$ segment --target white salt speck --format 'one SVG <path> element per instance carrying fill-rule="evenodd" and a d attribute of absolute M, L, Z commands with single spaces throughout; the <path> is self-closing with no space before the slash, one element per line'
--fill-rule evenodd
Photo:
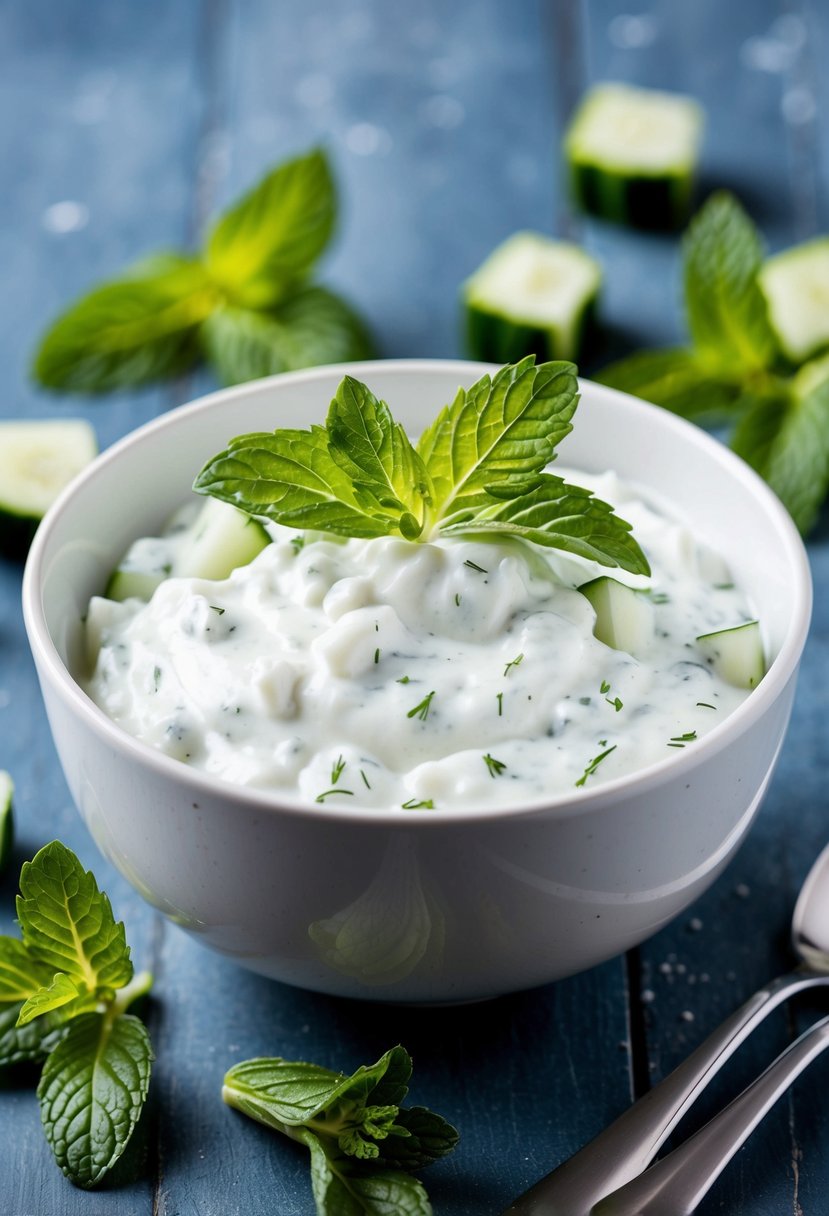
<path fill-rule="evenodd" d="M 695 1021 L 695 1016 L 693 1012 L 689 1010 L 685 1010 L 681 1012 L 680 1017 L 681 1020 L 689 1023 Z"/>
<path fill-rule="evenodd" d="M 683 975 L 686 973 L 687 969 L 686 965 L 682 963 L 678 963 L 675 969 L 678 974 Z"/>
<path fill-rule="evenodd" d="M 687 981 L 688 985 L 692 986 L 696 984 L 697 980 L 697 976 L 692 973 L 687 976 Z"/>
<path fill-rule="evenodd" d="M 697 917 L 693 917 L 689 922 L 688 926 L 691 931 L 698 932 L 702 930 L 703 926 L 703 921 Z"/>
<path fill-rule="evenodd" d="M 0 709 L 5 709 L 11 703 L 11 695 L 8 689 L 0 689 Z"/>
<path fill-rule="evenodd" d="M 725 975 L 726 981 L 733 982 L 736 978 L 736 974 L 733 970 L 729 970 Z"/>
<path fill-rule="evenodd" d="M 55 234 L 62 235 L 81 230 L 87 226 L 90 216 L 89 209 L 84 203 L 70 200 L 63 200 L 48 207 L 43 214 L 42 221 L 43 225 L 46 230 Z"/>
<path fill-rule="evenodd" d="M 311 109 L 323 107 L 332 100 L 334 90 L 332 81 L 329 77 L 321 73 L 312 73 L 301 78 L 296 86 L 295 95 L 297 102 Z"/>
<path fill-rule="evenodd" d="M 785 91 L 781 103 L 781 108 L 784 119 L 789 123 L 795 125 L 802 125 L 812 121 L 816 115 L 817 109 L 815 97 L 809 89 L 803 86 L 798 86 Z"/>
<path fill-rule="evenodd" d="M 239 1050 L 239 1044 L 235 1043 L 229 1043 L 228 1046 L 228 1051 L 235 1052 Z"/>
<path fill-rule="evenodd" d="M 348 150 L 357 155 L 366 156 L 388 152 L 392 145 L 391 137 L 386 130 L 373 124 L 363 122 L 350 126 L 345 133 L 345 142 Z"/>
<path fill-rule="evenodd" d="M 647 1004 L 652 1003 L 655 999 L 655 994 L 653 990 L 649 989 L 645 989 L 640 993 L 640 998 L 642 1002 Z"/>
<path fill-rule="evenodd" d="M 669 975 L 673 973 L 673 968 L 670 962 L 664 962 L 659 965 L 659 972 L 665 975 Z"/>
<path fill-rule="evenodd" d="M 612 19 L 608 27 L 608 35 L 612 44 L 621 49 L 637 49 L 649 46 L 656 40 L 658 30 L 656 21 L 650 14 L 621 14 Z"/>
<path fill-rule="evenodd" d="M 748 898 L 750 894 L 750 889 L 748 885 L 744 883 L 739 883 L 735 888 L 735 894 L 742 899 Z"/>
<path fill-rule="evenodd" d="M 445 94 L 435 94 L 427 99 L 421 106 L 421 115 L 427 124 L 437 128 L 448 130 L 455 129 L 463 123 L 466 113 L 463 104 L 452 96 Z"/>
<path fill-rule="evenodd" d="M 700 974 L 699 979 L 701 983 L 710 983 L 710 975 L 704 972 Z"/>

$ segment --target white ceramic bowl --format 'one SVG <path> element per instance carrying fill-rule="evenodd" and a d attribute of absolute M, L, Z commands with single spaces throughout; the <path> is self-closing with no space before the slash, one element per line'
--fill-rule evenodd
<path fill-rule="evenodd" d="M 236 433 L 320 422 L 344 368 L 319 368 L 218 392 L 144 426 L 100 456 L 62 496 L 38 531 L 26 568 L 23 593 L 26 624 L 57 749 L 75 802 L 101 850 L 148 901 L 205 943 L 255 970 L 296 985 L 347 996 L 414 1002 L 470 1001 L 536 985 L 582 970 L 634 945 L 686 908 L 719 873 L 746 833 L 766 789 L 786 728 L 810 612 L 811 584 L 803 545 L 780 503 L 748 467 L 708 436 L 668 413 L 585 381 L 574 433 L 561 446 L 562 462 L 597 472 L 609 466 L 667 497 L 700 535 L 725 556 L 763 623 L 771 664 L 767 676 L 738 710 L 698 743 L 643 771 L 596 787 L 509 809 L 445 810 L 430 815 L 299 805 L 274 795 L 231 786 L 145 747 L 110 721 L 77 685 L 85 607 L 134 536 L 151 534 L 187 495 L 195 472 Z M 482 364 L 403 361 L 350 365 L 416 434 L 458 387 L 479 378 Z"/>

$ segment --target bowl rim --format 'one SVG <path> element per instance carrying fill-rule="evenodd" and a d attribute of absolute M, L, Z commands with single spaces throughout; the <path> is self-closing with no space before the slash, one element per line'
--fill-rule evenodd
<path fill-rule="evenodd" d="M 639 796 L 686 776 L 747 732 L 781 694 L 796 671 L 809 628 L 812 599 L 811 572 L 805 546 L 788 512 L 767 484 L 741 458 L 701 428 L 676 415 L 628 394 L 579 376 L 579 384 L 604 397 L 624 399 L 626 407 L 652 414 L 664 427 L 713 456 L 731 476 L 746 486 L 775 522 L 796 573 L 793 610 L 780 650 L 757 689 L 692 748 L 591 788 L 527 800 L 509 806 L 443 807 L 430 814 L 403 815 L 400 808 L 338 807 L 303 803 L 278 791 L 241 786 L 167 756 L 135 738 L 107 716 L 83 689 L 61 659 L 47 626 L 41 591 L 46 553 L 54 527 L 66 506 L 103 468 L 119 460 L 123 452 L 187 418 L 264 391 L 273 384 L 295 383 L 335 375 L 369 377 L 379 367 L 393 374 L 457 373 L 461 377 L 493 371 L 500 365 L 471 360 L 411 358 L 324 365 L 276 375 L 214 391 L 169 410 L 134 429 L 99 454 L 58 496 L 38 528 L 25 564 L 22 589 L 23 614 L 29 642 L 41 677 L 44 671 L 61 700 L 115 751 L 206 798 L 222 797 L 261 812 L 315 820 L 420 830 L 542 815 L 566 818 L 589 815 L 624 796 Z"/>

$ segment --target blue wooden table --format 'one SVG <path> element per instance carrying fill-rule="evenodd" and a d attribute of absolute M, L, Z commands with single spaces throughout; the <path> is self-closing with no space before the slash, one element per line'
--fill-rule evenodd
<path fill-rule="evenodd" d="M 26 367 L 35 338 L 50 318 L 88 285 L 150 249 L 191 243 L 207 218 L 279 158 L 322 140 L 335 161 L 343 203 L 339 238 L 326 277 L 362 308 L 387 356 L 461 355 L 456 287 L 500 239 L 525 226 L 581 240 L 606 266 L 602 343 L 594 367 L 635 345 L 671 343 L 681 334 L 677 240 L 585 222 L 568 205 L 557 152 L 563 124 L 589 81 L 619 79 L 691 92 L 708 108 L 703 180 L 737 190 L 775 249 L 829 228 L 829 12 L 823 0 L 701 0 L 628 5 L 607 0 L 459 0 L 404 6 L 381 0 L 142 0 L 5 0 L 0 5 L 0 122 L 3 186 L 0 196 L 0 414 L 7 417 L 85 415 L 105 446 L 134 426 L 212 386 L 206 377 L 96 402 L 50 398 L 30 386 Z M 126 924 L 136 962 L 157 975 L 150 1020 L 157 1056 L 149 1106 L 133 1144 L 109 1182 L 94 1194 L 76 1191 L 56 1169 L 44 1143 L 29 1074 L 0 1078 L 0 1212 L 5 1216 L 305 1216 L 313 1211 L 304 1152 L 221 1106 L 221 1076 L 231 1063 L 254 1054 L 282 1054 L 348 1070 L 401 1040 L 415 1057 L 414 1099 L 437 1108 L 463 1131 L 460 1149 L 425 1176 L 438 1216 L 497 1216 L 511 1197 L 583 1143 L 670 1068 L 755 987 L 788 965 L 788 921 L 800 880 L 829 834 L 826 721 L 829 674 L 829 533 L 826 518 L 810 540 L 817 605 L 793 721 L 772 788 L 748 841 L 720 881 L 688 914 L 628 956 L 546 989 L 457 1010 L 392 1010 L 295 991 L 246 973 L 204 950 L 151 911 L 98 854 L 70 803 L 49 735 L 19 613 L 20 568 L 0 562 L 0 762 L 16 779 L 19 831 L 15 862 L 0 881 L 0 932 L 11 930 L 18 863 L 58 835 L 95 871 Z M 734 1161 L 699 1211 L 760 1216 L 820 1216 L 829 1210 L 829 1065 L 820 1062 L 799 1082 Z M 802 1002 L 780 1012 L 746 1045 L 687 1124 L 697 1125 L 765 1065 L 819 1010 Z"/>

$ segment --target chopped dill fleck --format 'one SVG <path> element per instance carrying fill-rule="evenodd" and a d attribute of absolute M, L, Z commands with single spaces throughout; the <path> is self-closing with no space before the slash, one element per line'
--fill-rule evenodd
<path fill-rule="evenodd" d="M 606 702 L 614 707 L 615 711 L 618 712 L 623 708 L 623 703 L 617 695 L 613 700 L 609 697 L 605 697 Z"/>
<path fill-rule="evenodd" d="M 590 761 L 586 767 L 583 774 L 575 783 L 576 787 L 581 787 L 585 785 L 587 778 L 593 774 L 604 759 L 615 750 L 617 745 L 613 745 L 602 752 Z M 606 740 L 601 740 L 600 744 L 606 743 Z"/>
<path fill-rule="evenodd" d="M 668 594 L 664 592 L 652 591 L 648 594 L 651 600 L 655 605 L 662 605 L 670 602 L 670 598 Z"/>
<path fill-rule="evenodd" d="M 610 683 L 603 679 L 600 686 L 600 693 L 605 694 L 609 692 L 611 688 Z"/>
<path fill-rule="evenodd" d="M 454 601 L 456 606 L 460 606 L 461 601 L 461 597 L 459 593 L 456 593 L 454 597 Z"/>
<path fill-rule="evenodd" d="M 171 562 L 164 562 L 161 568 L 162 573 L 166 576 L 171 575 L 173 567 Z"/>
<path fill-rule="evenodd" d="M 404 675 L 395 681 L 402 684 L 408 684 L 410 681 L 410 676 Z"/>
<path fill-rule="evenodd" d="M 360 769 L 360 774 L 363 781 L 367 789 L 371 789 L 369 781 L 364 771 L 365 770 Z"/>
<path fill-rule="evenodd" d="M 496 693 L 496 699 L 498 703 L 498 716 L 502 716 L 503 710 L 503 704 L 502 706 L 503 698 L 503 692 Z"/>
<path fill-rule="evenodd" d="M 583 696 L 579 698 L 579 704 L 586 706 L 590 705 L 592 702 L 592 698 L 589 696 Z"/>
<path fill-rule="evenodd" d="M 703 707 L 715 710 L 718 708 L 716 706 L 709 703 L 703 702 L 698 702 L 695 704 L 699 707 Z"/>
<path fill-rule="evenodd" d="M 305 537 L 303 534 L 299 534 L 291 538 L 290 543 L 297 555 L 303 549 L 305 542 Z"/>
<path fill-rule="evenodd" d="M 678 736 L 672 737 L 666 746 L 673 747 L 684 747 L 686 743 L 697 739 L 697 733 L 694 729 Z"/>
<path fill-rule="evenodd" d="M 153 671 L 154 691 L 158 691 L 162 675 L 162 670 L 160 666 L 155 666 Z"/>
<path fill-rule="evenodd" d="M 422 800 L 417 800 L 413 798 L 400 805 L 405 809 L 434 809 L 434 803 L 432 799 Z"/>
<path fill-rule="evenodd" d="M 489 771 L 491 778 L 498 776 L 506 769 L 507 765 L 487 753 L 482 757 Z"/>
<path fill-rule="evenodd" d="M 212 604 L 208 606 L 215 612 L 219 615 L 222 615 L 226 612 L 225 608 Z"/>
<path fill-rule="evenodd" d="M 506 664 L 504 671 L 504 676 L 508 675 L 511 668 L 516 667 L 521 664 L 524 658 L 524 653 L 519 653 L 517 657 Z"/>
<path fill-rule="evenodd" d="M 464 565 L 480 573 L 488 573 L 487 569 L 483 568 L 473 561 L 468 559 L 464 561 Z"/>
<path fill-rule="evenodd" d="M 428 716 L 432 699 L 436 693 L 433 689 L 420 703 L 407 712 L 407 717 L 410 718 L 418 717 L 421 721 L 425 720 Z"/>
<path fill-rule="evenodd" d="M 375 632 L 379 632 L 379 622 L 377 621 L 375 621 Z"/>
<path fill-rule="evenodd" d="M 331 784 L 336 785 L 346 765 L 341 754 L 340 754 L 336 763 L 332 766 L 331 777 Z"/>
<path fill-rule="evenodd" d="M 374 656 L 374 664 L 379 664 L 381 652 L 379 647 L 375 649 Z"/>
<path fill-rule="evenodd" d="M 733 590 L 736 585 L 732 582 L 724 582 L 722 583 L 717 583 L 713 584 L 715 590 Z"/>
<path fill-rule="evenodd" d="M 350 796 L 353 796 L 353 791 L 338 787 L 327 790 L 320 794 L 315 798 L 315 802 L 322 803 L 324 799 L 331 795 L 338 794 Z"/>

